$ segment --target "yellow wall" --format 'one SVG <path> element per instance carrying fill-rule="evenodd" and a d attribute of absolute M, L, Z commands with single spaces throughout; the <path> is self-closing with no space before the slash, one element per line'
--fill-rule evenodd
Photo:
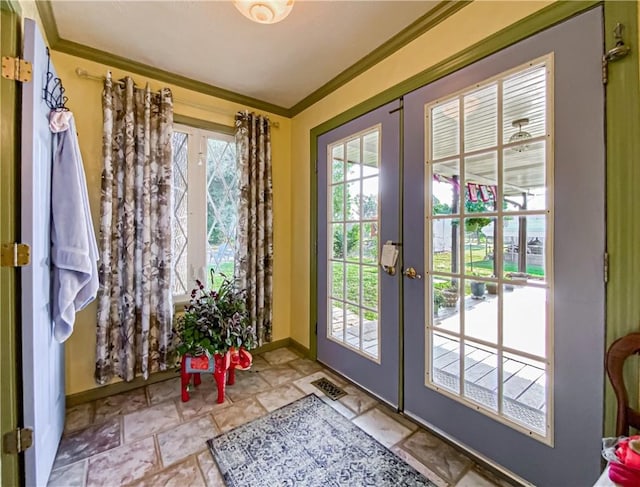
<path fill-rule="evenodd" d="M 94 224 L 98 233 L 102 157 L 102 119 L 101 96 L 102 86 L 100 82 L 79 78 L 74 71 L 79 66 L 92 74 L 103 75 L 110 69 L 116 80 L 129 73 L 100 64 L 53 51 L 52 58 L 59 76 L 63 81 L 69 98 L 68 107 L 74 112 L 85 169 Z M 291 269 L 290 217 L 291 213 L 290 189 L 291 185 L 291 120 L 272 114 L 268 114 L 273 121 L 279 122 L 279 127 L 272 130 L 273 189 L 274 195 L 274 273 L 273 277 L 274 297 L 273 340 L 290 337 L 290 308 L 289 304 Z M 67 395 L 97 387 L 93 377 L 95 358 L 96 316 L 96 302 L 77 315 L 74 332 L 66 343 L 66 391 Z M 152 90 L 169 85 L 175 98 L 174 113 L 232 126 L 235 112 L 247 107 L 149 79 Z M 181 104 L 179 100 L 206 106 L 208 110 Z M 140 85 L 148 81 L 135 74 L 130 75 Z"/>
<path fill-rule="evenodd" d="M 292 173 L 291 178 L 295 183 L 292 187 L 291 204 L 292 214 L 291 237 L 292 281 L 296 285 L 291 287 L 291 337 L 305 346 L 309 346 L 310 234 L 309 220 L 310 202 L 310 174 L 309 133 L 312 128 L 412 76 L 426 69 L 553 2 L 547 1 L 512 1 L 508 2 L 486 1 L 476 1 L 449 18 L 367 71 L 293 118 L 292 131 Z"/>

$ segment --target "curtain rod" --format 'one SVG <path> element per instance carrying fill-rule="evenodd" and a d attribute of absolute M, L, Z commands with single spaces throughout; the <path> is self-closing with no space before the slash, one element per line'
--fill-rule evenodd
<path fill-rule="evenodd" d="M 187 101 L 175 98 L 173 103 L 190 106 L 196 108 L 207 111 L 211 111 L 217 113 L 234 117 L 235 113 L 232 114 L 217 108 L 192 102 Z M 104 76 L 93 75 L 83 68 L 77 67 L 75 70 L 76 75 L 81 78 L 95 81 L 104 82 L 105 78 Z M 275 128 L 279 128 L 280 124 L 276 121 L 270 121 L 271 125 Z M 121 81 L 114 80 L 114 83 L 121 83 Z"/>

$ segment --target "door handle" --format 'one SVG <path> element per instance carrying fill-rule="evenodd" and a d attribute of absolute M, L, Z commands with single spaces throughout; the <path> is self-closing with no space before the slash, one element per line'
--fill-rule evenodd
<path fill-rule="evenodd" d="M 409 268 L 405 269 L 403 273 L 407 278 L 412 279 L 422 279 L 422 275 L 417 273 L 417 271 L 412 267 L 407 267 Z"/>

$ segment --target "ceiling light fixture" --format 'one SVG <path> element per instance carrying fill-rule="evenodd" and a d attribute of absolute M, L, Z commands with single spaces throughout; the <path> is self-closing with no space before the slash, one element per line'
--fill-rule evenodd
<path fill-rule="evenodd" d="M 287 17 L 293 8 L 294 0 L 234 0 L 235 7 L 246 17 L 256 22 L 264 24 L 271 24 L 279 22 Z"/>
<path fill-rule="evenodd" d="M 528 144 L 524 143 L 524 142 L 532 137 L 530 133 L 526 131 L 522 130 L 522 126 L 525 126 L 529 124 L 529 118 L 521 118 L 512 122 L 512 126 L 518 128 L 518 131 L 513 134 L 509 139 L 509 143 L 522 143 L 522 145 L 518 145 L 511 148 L 517 152 L 523 152 L 529 148 Z"/>

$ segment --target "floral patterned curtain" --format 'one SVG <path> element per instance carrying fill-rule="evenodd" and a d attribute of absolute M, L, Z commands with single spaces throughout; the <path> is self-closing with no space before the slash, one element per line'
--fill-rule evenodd
<path fill-rule="evenodd" d="M 171 365 L 170 360 L 173 313 L 171 275 L 172 231 L 172 144 L 173 104 L 171 90 L 163 89 L 157 93 L 135 87 L 131 78 L 113 83 L 110 73 L 105 80 L 103 95 L 103 154 L 104 164 L 102 176 L 100 255 L 97 340 L 95 379 L 100 384 L 106 384 L 115 374 L 129 382 L 139 372 L 146 379 L 152 371 L 165 370 Z"/>
<path fill-rule="evenodd" d="M 236 116 L 236 129 L 237 161 L 239 176 L 240 198 L 237 237 L 236 262 L 235 267 L 238 288 L 247 290 L 247 300 L 252 324 L 255 328 L 259 346 L 272 340 L 272 280 L 273 258 L 273 231 L 270 122 L 266 117 L 246 112 L 239 112 Z"/>

